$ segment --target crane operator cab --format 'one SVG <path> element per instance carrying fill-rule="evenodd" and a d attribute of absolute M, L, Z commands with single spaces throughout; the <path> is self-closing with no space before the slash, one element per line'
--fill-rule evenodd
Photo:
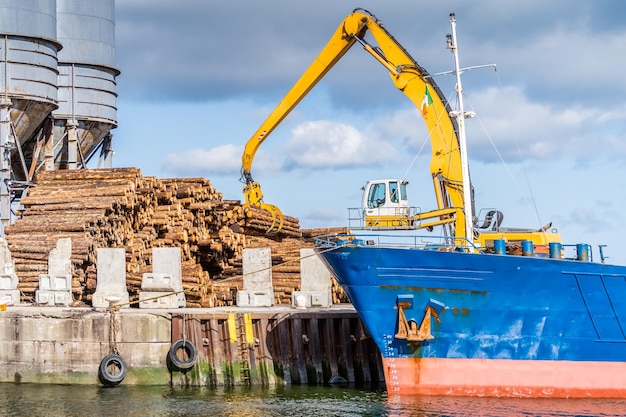
<path fill-rule="evenodd" d="M 362 210 L 365 226 L 369 228 L 407 228 L 411 226 L 411 209 L 408 204 L 407 191 L 406 187 L 408 183 L 407 181 L 392 179 L 386 180 L 371 180 L 363 187 L 364 193 L 363 192 Z"/>

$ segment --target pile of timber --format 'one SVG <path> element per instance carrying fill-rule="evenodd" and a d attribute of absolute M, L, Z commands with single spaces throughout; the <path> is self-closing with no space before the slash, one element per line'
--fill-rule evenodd
<path fill-rule="evenodd" d="M 247 206 L 244 210 L 246 221 L 246 234 L 252 236 L 268 236 L 268 230 L 271 237 L 272 231 L 277 229 L 279 223 L 277 219 L 273 218 L 270 213 L 255 206 Z M 283 219 L 279 234 L 281 238 L 283 237 L 302 238 L 302 232 L 299 225 L 299 219 L 287 215 L 283 215 Z"/>
<path fill-rule="evenodd" d="M 273 236 L 265 233 L 274 220 L 269 213 L 254 207 L 243 207 L 238 200 L 225 200 L 206 178 L 159 179 L 142 175 L 138 168 L 117 168 L 112 169 L 51 171 L 38 174 L 35 185 L 21 201 L 21 209 L 14 224 L 6 228 L 5 235 L 14 261 L 24 302 L 33 302 L 40 275 L 47 273 L 48 254 L 55 246 L 59 238 L 71 237 L 73 272 L 72 291 L 77 302 L 89 304 L 97 284 L 97 248 L 126 248 L 127 285 L 132 300 L 137 300 L 143 273 L 152 271 L 152 247 L 181 247 L 183 284 L 188 307 L 209 307 L 234 304 L 236 291 L 243 283 L 241 260 L 244 247 L 272 247 L 273 277 L 276 304 L 290 303 L 291 293 L 300 286 L 299 248 L 313 246 L 312 236 L 328 233 L 330 229 L 300 230 L 298 218 L 285 216 L 282 230 Z M 334 296 L 337 301 L 347 301 L 337 285 Z"/>
<path fill-rule="evenodd" d="M 300 248 L 314 248 L 314 237 L 330 234 L 345 234 L 350 232 L 347 228 L 319 228 L 317 229 L 304 229 L 300 231 L 302 238 L 291 238 L 275 239 L 265 236 L 256 236 L 247 235 L 246 244 L 247 248 L 270 248 L 272 261 L 272 282 L 274 290 L 274 304 L 291 304 L 291 298 L 293 291 L 300 290 Z M 241 261 L 237 261 L 232 267 L 225 269 L 212 284 L 216 297 L 216 306 L 226 306 L 235 304 L 237 291 L 243 289 L 243 271 Z M 333 303 L 337 304 L 349 302 L 348 298 L 335 279 L 331 278 Z"/>
<path fill-rule="evenodd" d="M 300 239 L 288 238 L 277 240 L 260 236 L 247 236 L 247 248 L 270 248 L 272 260 L 272 282 L 274 290 L 274 304 L 291 304 L 291 293 L 300 289 L 300 248 L 309 248 L 313 245 Z M 243 289 L 243 272 L 241 260 L 230 268 L 226 268 L 218 277 L 213 286 L 216 296 L 216 306 L 232 305 L 235 301 L 236 291 Z"/>

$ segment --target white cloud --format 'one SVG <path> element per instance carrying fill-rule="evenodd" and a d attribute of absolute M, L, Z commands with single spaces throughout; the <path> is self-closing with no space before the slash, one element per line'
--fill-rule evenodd
<path fill-rule="evenodd" d="M 390 143 L 366 132 L 360 131 L 354 127 L 345 123 L 329 121 L 310 121 L 301 124 L 292 130 L 292 135 L 286 147 L 288 156 L 284 166 L 288 169 L 301 168 L 328 168 L 333 169 L 355 167 L 367 165 L 373 166 L 396 159 L 397 152 Z"/>
<path fill-rule="evenodd" d="M 163 163 L 163 168 L 181 175 L 192 175 L 212 173 L 219 174 L 235 174 L 239 172 L 241 168 L 242 147 L 227 144 L 215 147 L 209 150 L 198 148 L 191 149 L 181 153 L 171 153 L 164 156 Z"/>
<path fill-rule="evenodd" d="M 617 150 L 624 151 L 624 147 L 617 143 L 612 147 L 606 147 L 610 142 L 601 134 L 602 130 L 609 129 L 623 130 L 624 119 L 609 115 L 601 109 L 593 107 L 593 103 L 587 107 L 576 104 L 569 106 L 561 106 L 557 103 L 539 102 L 525 95 L 524 91 L 518 87 L 511 86 L 499 88 L 490 88 L 474 94 L 468 102 L 477 113 L 478 119 L 467 122 L 469 142 L 468 148 L 472 158 L 488 161 L 496 159 L 491 140 L 506 160 L 522 158 L 545 160 L 564 157 L 587 158 L 593 155 L 600 156 L 610 156 Z"/>
<path fill-rule="evenodd" d="M 162 164 L 162 169 L 182 176 L 229 176 L 234 177 L 239 175 L 241 171 L 242 161 L 243 146 L 237 146 L 228 144 L 214 147 L 210 149 L 196 148 L 190 149 L 180 153 L 172 153 L 165 155 Z M 253 167 L 253 173 L 258 173 L 265 174 L 279 171 L 281 166 L 279 155 L 268 152 L 258 151 L 255 156 Z"/>
<path fill-rule="evenodd" d="M 421 147 L 424 141 L 428 139 L 428 133 L 421 114 L 409 101 L 406 101 L 406 105 L 401 109 L 392 113 L 386 113 L 376 118 L 376 123 L 381 136 L 403 141 L 415 147 Z"/>

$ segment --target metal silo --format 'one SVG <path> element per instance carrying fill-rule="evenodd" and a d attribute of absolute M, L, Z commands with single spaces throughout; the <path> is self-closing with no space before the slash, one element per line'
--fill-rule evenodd
<path fill-rule="evenodd" d="M 80 166 L 84 167 L 91 156 L 105 140 L 110 141 L 110 131 L 117 126 L 116 115 L 116 77 L 120 73 L 115 67 L 115 0 L 86 1 L 82 0 L 57 0 L 57 39 L 63 47 L 58 56 L 58 109 L 53 112 L 54 123 L 52 144 L 48 144 L 45 154 L 45 169 L 74 169 Z"/>
<path fill-rule="evenodd" d="M 37 136 L 36 131 L 52 110 L 57 109 L 57 56 L 60 46 L 56 39 L 56 0 L 3 0 L 0 4 L 0 203 L 0 220 L 4 226 L 10 221 L 10 196 L 19 194 L 16 188 L 27 179 L 27 174 L 35 166 L 29 166 L 29 155 L 31 160 L 34 149 L 32 137 Z"/>

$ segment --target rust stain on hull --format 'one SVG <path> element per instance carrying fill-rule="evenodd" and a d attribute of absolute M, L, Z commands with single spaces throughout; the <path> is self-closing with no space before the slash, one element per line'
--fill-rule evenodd
<path fill-rule="evenodd" d="M 474 295 L 487 295 L 490 293 L 488 291 L 466 290 L 455 289 L 443 288 L 428 288 L 422 287 L 400 286 L 384 285 L 380 285 L 378 288 L 388 290 L 403 290 L 413 292 L 419 292 L 426 291 L 436 293 L 442 293 L 447 292 L 452 293 L 463 294 L 468 293 Z"/>

